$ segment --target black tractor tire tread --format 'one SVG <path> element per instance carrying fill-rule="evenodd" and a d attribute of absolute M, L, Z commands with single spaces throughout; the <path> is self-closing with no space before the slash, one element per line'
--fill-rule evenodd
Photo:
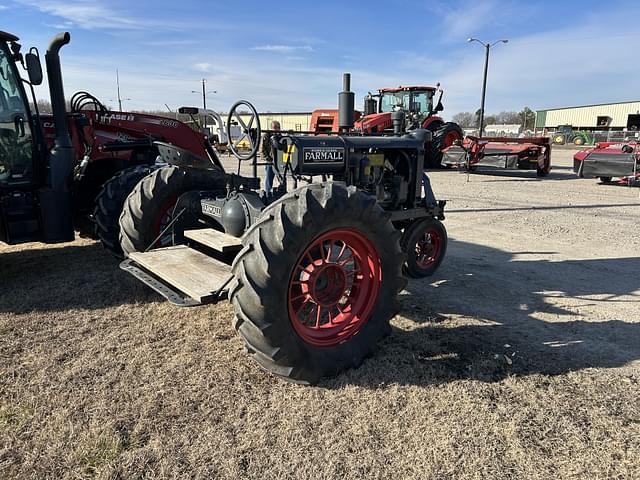
<path fill-rule="evenodd" d="M 126 199 L 141 179 L 160 168 L 154 165 L 138 165 L 120 171 L 103 184 L 102 188 L 95 200 L 95 207 L 93 215 L 95 226 L 95 233 L 105 249 L 109 251 L 120 259 L 124 255 L 119 240 L 120 229 L 119 219 Z"/>
<path fill-rule="evenodd" d="M 460 126 L 453 122 L 447 122 L 443 123 L 439 122 L 426 127 L 432 131 L 433 139 L 430 148 L 427 148 L 425 162 L 425 166 L 429 168 L 442 168 L 441 164 L 443 155 L 442 150 L 448 146 L 444 144 L 447 134 L 452 131 L 456 131 L 460 139 L 464 139 L 464 133 Z"/>
<path fill-rule="evenodd" d="M 125 201 L 119 221 L 120 227 L 120 244 L 125 255 L 138 251 L 145 251 L 157 236 L 154 227 L 157 218 L 155 213 L 163 207 L 170 199 L 178 197 L 190 190 L 220 190 L 224 188 L 224 174 L 221 169 L 202 170 L 181 168 L 174 166 L 167 166 L 157 170 L 140 181 Z"/>
<path fill-rule="evenodd" d="M 410 278 L 424 278 L 433 275 L 441 264 L 446 254 L 448 243 L 448 236 L 444 224 L 435 218 L 431 218 L 415 221 L 404 230 L 400 242 L 402 250 L 407 254 L 407 260 L 403 265 L 403 273 Z M 414 268 L 409 265 L 410 259 L 410 255 L 408 251 L 412 242 L 412 236 L 420 229 L 424 230 L 426 222 L 431 222 L 441 229 L 444 243 L 440 257 L 436 264 L 427 272 Z"/>
<path fill-rule="evenodd" d="M 359 366 L 365 357 L 371 354 L 379 340 L 390 332 L 389 321 L 399 308 L 396 296 L 407 285 L 401 271 L 405 259 L 399 244 L 400 233 L 392 226 L 389 214 L 383 211 L 370 196 L 337 181 L 306 185 L 286 195 L 265 209 L 260 220 L 249 228 L 242 239 L 244 247 L 235 259 L 232 266 L 234 277 L 229 289 L 229 297 L 237 315 L 232 325 L 244 341 L 250 355 L 265 370 L 294 383 L 313 384 L 323 377 L 335 375 L 343 370 Z M 315 347 L 303 341 L 294 330 L 288 317 L 287 307 L 290 272 L 309 242 L 326 230 L 348 226 L 363 228 L 380 253 L 384 274 L 377 305 L 370 319 L 355 336 L 338 345 L 330 347 Z"/>

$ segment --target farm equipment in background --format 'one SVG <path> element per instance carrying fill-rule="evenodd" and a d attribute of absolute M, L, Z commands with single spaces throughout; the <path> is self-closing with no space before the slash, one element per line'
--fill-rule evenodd
<path fill-rule="evenodd" d="M 224 152 L 227 150 L 228 140 L 225 124 L 220 114 L 213 110 L 194 107 L 183 106 L 178 109 L 178 113 L 182 115 L 189 115 L 192 121 L 184 123 L 194 126 L 196 131 L 201 133 L 207 137 L 215 150 L 219 152 Z M 231 131 L 235 139 L 239 134 L 240 130 L 236 125 Z M 175 143 L 168 140 L 171 143 Z"/>
<path fill-rule="evenodd" d="M 72 96 L 68 114 L 66 109 L 58 50 L 71 41 L 68 33 L 60 34 L 52 40 L 46 56 L 53 114 L 43 114 L 31 110 L 24 85 L 29 85 L 35 106 L 33 86 L 42 83 L 42 71 L 38 52 L 34 47 L 25 55 L 21 54 L 18 38 L 11 34 L 0 32 L 0 59 L 2 71 L 0 98 L 0 179 L 1 228 L 0 240 L 10 244 L 37 241 L 48 243 L 74 240 L 74 227 L 83 234 L 99 237 L 105 247 L 117 255 L 121 254 L 118 221 L 124 200 L 137 183 L 157 167 L 158 150 L 153 141 L 168 141 L 201 156 L 211 155 L 212 146 L 205 135 L 194 131 L 182 122 L 168 118 L 136 113 L 111 111 L 88 92 L 79 92 Z M 26 65 L 30 81 L 20 79 L 17 63 Z"/>
<path fill-rule="evenodd" d="M 536 170 L 537 176 L 542 177 L 546 176 L 551 169 L 551 147 L 549 138 L 543 137 L 520 138 L 498 137 L 484 137 L 480 138 L 468 136 L 462 142 L 458 142 L 453 146 L 445 149 L 442 162 L 446 166 L 466 169 L 474 172 L 478 167 L 487 166 L 507 169 L 530 170 Z"/>
<path fill-rule="evenodd" d="M 569 143 L 573 143 L 575 145 L 592 145 L 594 141 L 594 137 L 590 132 L 578 130 L 574 130 L 571 125 L 561 125 L 557 127 L 556 131 L 551 134 L 552 143 L 562 145 Z"/>
<path fill-rule="evenodd" d="M 428 145 L 427 156 L 425 160 L 425 166 L 432 168 L 439 168 L 441 163 L 442 151 L 464 136 L 462 129 L 456 124 L 452 122 L 446 122 L 436 114 L 444 109 L 442 102 L 443 91 L 438 83 L 437 87 L 421 86 L 401 86 L 394 88 L 385 88 L 379 89 L 377 94 L 368 94 L 364 100 L 364 113 L 362 117 L 356 117 L 354 124 L 354 131 L 367 135 L 388 133 L 393 131 L 392 113 L 399 110 L 403 111 L 405 115 L 405 129 L 410 130 L 419 128 L 429 130 L 432 134 L 433 141 Z M 316 110 L 312 115 L 310 130 L 319 133 L 330 131 L 337 131 L 338 110 Z M 439 92 L 437 101 L 433 101 Z"/>
<path fill-rule="evenodd" d="M 595 147 L 577 152 L 574 156 L 574 171 L 580 178 L 599 178 L 602 183 L 609 183 L 616 177 L 620 184 L 631 186 L 640 186 L 640 144 L 636 141 L 626 143 L 602 142 L 596 143 Z"/>
<path fill-rule="evenodd" d="M 227 128 L 235 121 L 243 128 L 241 137 L 228 144 L 239 162 L 252 161 L 253 177 L 225 172 L 218 158 L 204 159 L 171 144 L 156 143 L 168 165 L 142 180 L 127 199 L 120 221 L 122 246 L 128 257 L 120 266 L 177 305 L 186 306 L 214 303 L 228 296 L 236 312 L 234 327 L 243 339 L 250 355 L 266 370 L 294 382 L 313 383 L 320 378 L 360 364 L 390 330 L 389 320 L 397 311 L 397 295 L 406 283 L 403 273 L 412 277 L 432 276 L 446 254 L 447 234 L 442 222 L 446 202 L 436 200 L 423 170 L 425 146 L 431 142 L 432 132 L 421 128 L 405 131 L 404 112 L 393 112 L 394 132 L 392 136 L 352 134 L 355 116 L 349 74 L 344 75 L 344 90 L 339 97 L 338 134 L 306 135 L 271 130 L 271 146 L 277 154 L 273 166 L 280 185 L 267 195 L 260 195 L 257 155 L 261 129 L 258 113 L 248 101 L 239 101 L 230 109 Z M 172 221 L 158 235 L 153 221 L 173 198 Z M 251 144 L 250 152 L 240 152 L 236 146 L 246 138 Z M 154 249 L 161 238 L 172 239 L 173 246 Z M 240 108 L 251 111 L 250 118 L 241 118 Z"/>

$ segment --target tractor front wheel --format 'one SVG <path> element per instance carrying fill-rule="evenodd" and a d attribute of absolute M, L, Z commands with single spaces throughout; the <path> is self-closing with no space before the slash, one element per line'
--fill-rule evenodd
<path fill-rule="evenodd" d="M 126 198 L 141 180 L 159 167 L 146 165 L 138 165 L 120 171 L 104 184 L 95 201 L 95 207 L 93 216 L 95 224 L 95 234 L 100 240 L 105 249 L 109 251 L 117 257 L 122 257 L 123 253 L 119 238 L 120 231 L 119 220 Z"/>
<path fill-rule="evenodd" d="M 244 247 L 233 263 L 234 282 L 228 291 L 236 313 L 235 328 L 243 339 L 251 356 L 267 371 L 296 383 L 314 383 L 324 376 L 334 375 L 345 369 L 358 366 L 374 349 L 378 341 L 390 331 L 389 321 L 398 309 L 396 295 L 406 285 L 401 270 L 404 259 L 399 243 L 400 234 L 372 197 L 342 183 L 327 182 L 305 186 L 285 196 L 268 207 L 243 238 Z"/>
<path fill-rule="evenodd" d="M 414 278 L 421 278 L 433 275 L 442 262 L 446 252 L 448 240 L 446 229 L 440 221 L 434 218 L 427 218 L 415 222 L 406 228 L 401 239 L 401 245 L 407 256 L 403 269 L 404 273 L 408 276 Z"/>
<path fill-rule="evenodd" d="M 192 190 L 224 190 L 224 173 L 219 170 L 201 170 L 181 168 L 169 166 L 157 170 L 140 181 L 125 201 L 119 221 L 120 229 L 120 245 L 125 255 L 138 251 L 144 251 L 150 247 L 172 220 L 173 208 L 181 195 Z M 170 232 L 160 238 L 152 247 L 169 246 L 174 241 Z"/>

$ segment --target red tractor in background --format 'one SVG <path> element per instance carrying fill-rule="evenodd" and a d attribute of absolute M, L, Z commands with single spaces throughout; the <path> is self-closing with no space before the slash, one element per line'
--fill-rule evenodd
<path fill-rule="evenodd" d="M 354 130 L 366 134 L 380 134 L 393 131 L 392 113 L 401 110 L 405 113 L 406 130 L 422 128 L 432 132 L 433 142 L 428 145 L 427 156 L 425 160 L 425 166 L 429 168 L 441 168 L 442 154 L 443 150 L 453 145 L 456 140 L 463 140 L 464 134 L 460 126 L 452 122 L 446 122 L 436 114 L 444 109 L 442 102 L 443 91 L 438 83 L 436 87 L 424 86 L 403 86 L 379 89 L 377 94 L 368 94 L 364 100 L 364 114 L 355 119 Z M 333 131 L 337 131 L 338 110 L 315 110 L 312 115 L 310 130 L 316 133 L 327 133 L 329 127 Z M 437 101 L 433 101 L 438 93 Z"/>
<path fill-rule="evenodd" d="M 173 144 L 204 158 L 211 155 L 213 146 L 205 135 L 196 131 L 184 123 L 170 118 L 131 112 L 111 111 L 92 95 L 86 92 L 78 92 L 72 96 L 70 111 L 67 115 L 67 123 L 75 153 L 74 183 L 75 187 L 75 225 L 83 233 L 97 236 L 108 251 L 121 256 L 118 219 L 125 199 L 139 181 L 165 163 L 155 164 L 159 154 L 154 142 L 159 141 Z M 48 148 L 53 148 L 56 133 L 52 115 L 40 115 L 45 140 Z M 169 220 L 158 219 L 159 226 Z"/>
<path fill-rule="evenodd" d="M 52 114 L 39 114 L 32 86 L 42 84 L 43 74 L 38 51 L 34 47 L 23 55 L 17 36 L 0 31 L 0 241 L 10 244 L 38 241 L 48 243 L 74 240 L 74 229 L 86 234 L 97 235 L 105 247 L 117 255 L 121 255 L 118 221 L 125 199 L 139 181 L 154 170 L 158 152 L 155 140 L 171 143 L 204 158 L 211 156 L 212 146 L 206 136 L 193 130 L 185 124 L 173 119 L 135 113 L 110 111 L 93 96 L 85 92 L 74 94 L 67 113 L 58 51 L 71 40 L 67 32 L 53 38 L 45 57 L 51 97 Z M 27 70 L 29 79 L 21 78 L 19 64 Z M 159 230 L 165 219 L 159 217 L 156 221 Z M 34 107 L 30 107 L 29 90 Z"/>

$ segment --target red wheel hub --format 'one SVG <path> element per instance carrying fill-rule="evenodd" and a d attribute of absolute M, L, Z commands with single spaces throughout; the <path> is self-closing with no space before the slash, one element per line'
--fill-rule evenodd
<path fill-rule="evenodd" d="M 381 261 L 373 244 L 359 231 L 352 229 L 335 229 L 325 233 L 312 242 L 297 261 L 292 274 L 288 290 L 288 307 L 289 317 L 296 332 L 305 342 L 315 346 L 326 347 L 338 345 L 357 333 L 369 319 L 378 300 L 382 279 Z"/>
<path fill-rule="evenodd" d="M 455 140 L 459 139 L 459 134 L 454 131 L 450 131 L 445 137 L 444 144 L 444 148 L 452 146 Z"/>
<path fill-rule="evenodd" d="M 434 228 L 428 228 L 416 243 L 415 251 L 416 257 L 416 263 L 420 268 L 427 269 L 432 267 L 437 262 L 442 250 L 443 240 L 439 232 Z"/>

